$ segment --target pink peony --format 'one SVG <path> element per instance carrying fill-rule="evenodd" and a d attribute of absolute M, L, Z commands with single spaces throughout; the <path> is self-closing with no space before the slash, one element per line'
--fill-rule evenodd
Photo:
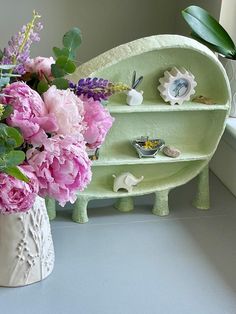
<path fill-rule="evenodd" d="M 91 98 L 87 99 L 85 98 L 83 99 L 84 103 L 84 107 L 85 111 L 84 120 L 87 124 L 87 129 L 84 134 L 84 138 L 90 148 L 94 149 L 100 147 L 104 140 L 107 133 L 111 127 L 113 123 L 114 119 L 109 113 L 108 110 L 103 107 L 99 101 L 95 101 Z"/>
<path fill-rule="evenodd" d="M 48 196 L 57 200 L 61 206 L 64 206 L 66 202 L 70 201 L 72 204 L 76 199 L 76 193 L 78 190 L 82 191 L 91 180 L 91 163 L 85 151 L 85 143 L 76 141 L 74 137 L 68 136 L 63 137 L 61 136 L 55 136 L 44 142 L 44 150 L 38 150 L 34 148 L 27 151 L 27 155 L 28 163 L 32 166 L 39 181 L 39 195 L 43 197 Z"/>
<path fill-rule="evenodd" d="M 43 79 L 45 75 L 49 80 L 53 79 L 51 72 L 51 65 L 55 63 L 55 59 L 54 61 L 53 57 L 47 58 L 38 56 L 37 58 L 31 59 L 24 64 L 24 65 L 26 72 L 35 73 L 37 73 L 38 74 L 40 79 Z"/>
<path fill-rule="evenodd" d="M 58 126 L 57 134 L 67 135 L 71 135 L 76 136 L 78 140 L 83 140 L 82 134 L 85 130 L 86 125 L 83 121 L 84 110 L 83 103 L 73 92 L 68 89 L 66 90 L 60 90 L 55 87 L 57 86 L 51 86 L 43 95 L 44 102 L 49 113 L 55 115 Z"/>
<path fill-rule="evenodd" d="M 39 188 L 38 181 L 33 173 L 33 169 L 27 165 L 23 165 L 19 166 L 20 170 L 30 179 L 30 182 L 26 183 L 4 173 L 0 172 L 0 213 L 7 214 L 18 212 L 24 212 L 30 209 L 32 206 L 38 193 Z"/>
<path fill-rule="evenodd" d="M 7 120 L 7 123 L 11 126 L 15 127 L 19 127 L 22 133 L 25 140 L 33 144 L 38 144 L 47 138 L 46 132 L 56 131 L 58 127 L 57 126 L 54 116 L 49 114 L 48 113 L 44 103 L 40 96 L 37 92 L 33 90 L 26 84 L 22 82 L 16 82 L 3 89 L 3 93 L 12 97 L 3 97 L 2 102 L 5 104 L 10 103 L 13 107 L 13 112 Z"/>

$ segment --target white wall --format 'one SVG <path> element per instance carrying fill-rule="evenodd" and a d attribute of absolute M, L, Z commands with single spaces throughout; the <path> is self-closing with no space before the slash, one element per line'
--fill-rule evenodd
<path fill-rule="evenodd" d="M 223 0 L 222 2 L 222 6 L 220 16 L 220 22 L 230 35 L 234 41 L 235 43 L 236 41 L 236 1 L 234 0 Z"/>
<path fill-rule="evenodd" d="M 115 46 L 138 38 L 155 34 L 170 33 L 189 34 L 189 30 L 183 21 L 180 13 L 182 9 L 191 4 L 193 1 L 179 0 L 91 0 L 0 0 L 0 28 L 1 32 L 0 41 L 0 47 L 4 47 L 12 34 L 16 33 L 21 26 L 30 20 L 33 9 L 36 9 L 42 16 L 42 21 L 44 25 L 44 29 L 41 33 L 41 42 L 32 51 L 33 55 L 39 55 L 48 56 L 52 55 L 51 47 L 55 45 L 60 46 L 62 35 L 69 29 L 74 26 L 78 27 L 82 30 L 83 36 L 83 43 L 80 50 L 79 57 L 79 61 L 83 62 Z M 209 1 L 198 0 L 194 3 L 204 5 L 211 13 L 215 13 L 219 12 L 219 0 Z"/>

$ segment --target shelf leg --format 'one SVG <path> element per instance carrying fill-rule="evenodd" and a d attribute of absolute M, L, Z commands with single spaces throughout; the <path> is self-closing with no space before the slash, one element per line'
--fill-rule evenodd
<path fill-rule="evenodd" d="M 132 197 L 130 196 L 126 197 L 124 197 L 117 199 L 117 200 L 114 206 L 115 208 L 122 212 L 128 212 L 133 210 L 134 208 L 134 202 Z"/>
<path fill-rule="evenodd" d="M 45 202 L 46 206 L 49 219 L 50 220 L 52 220 L 56 218 L 56 201 L 54 199 L 47 197 L 45 197 Z"/>
<path fill-rule="evenodd" d="M 196 208 L 205 210 L 209 209 L 210 205 L 209 186 L 209 166 L 207 165 L 198 176 L 198 179 L 197 192 L 194 199 L 193 204 Z"/>
<path fill-rule="evenodd" d="M 72 220 L 77 223 L 84 223 L 88 222 L 87 207 L 89 199 L 85 197 L 79 196 L 78 197 L 74 205 L 72 215 Z"/>
<path fill-rule="evenodd" d="M 164 191 L 159 191 L 155 192 L 155 201 L 152 212 L 153 212 L 153 214 L 160 216 L 165 216 L 169 214 L 168 198 L 169 190 L 162 190 Z"/>

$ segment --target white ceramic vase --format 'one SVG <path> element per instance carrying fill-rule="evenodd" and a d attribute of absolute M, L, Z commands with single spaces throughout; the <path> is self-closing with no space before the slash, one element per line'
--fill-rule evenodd
<path fill-rule="evenodd" d="M 220 60 L 224 66 L 225 69 L 230 82 L 231 92 L 232 97 L 231 106 L 230 116 L 232 117 L 236 117 L 236 60 L 232 60 L 224 58 L 221 57 Z"/>
<path fill-rule="evenodd" d="M 44 199 L 37 196 L 33 208 L 24 213 L 0 214 L 0 286 L 14 287 L 28 285 L 46 278 L 52 271 L 54 266 L 54 250 L 49 221 Z"/>

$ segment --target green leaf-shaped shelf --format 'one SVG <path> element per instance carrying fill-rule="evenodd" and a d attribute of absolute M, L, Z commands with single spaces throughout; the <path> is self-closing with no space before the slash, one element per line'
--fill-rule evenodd
<path fill-rule="evenodd" d="M 83 77 L 101 77 L 116 82 L 131 83 L 133 73 L 136 69 L 137 74 L 145 76 L 140 87 L 144 92 L 144 100 L 142 105 L 136 106 L 127 106 L 125 102 L 125 95 L 113 96 L 107 106 L 115 121 L 104 143 L 100 149 L 99 159 L 93 162 L 93 178 L 91 183 L 84 192 L 80 192 L 73 211 L 73 220 L 82 223 L 88 221 L 87 212 L 87 204 L 90 199 L 119 198 L 116 207 L 124 212 L 133 208 L 132 196 L 146 194 L 154 192 L 156 196 L 153 213 L 159 215 L 165 215 L 169 213 L 168 202 L 168 193 L 171 189 L 186 183 L 199 174 L 199 183 L 195 201 L 196 207 L 205 209 L 209 208 L 208 177 L 208 164 L 216 149 L 223 132 L 230 105 L 230 94 L 228 80 L 223 67 L 214 54 L 206 47 L 194 40 L 186 37 L 175 35 L 157 35 L 136 40 L 110 50 L 82 65 L 77 69 L 73 77 L 74 82 Z M 165 71 L 175 67 L 183 67 L 193 74 L 197 83 L 195 96 L 200 95 L 213 99 L 215 104 L 209 105 L 189 101 L 179 105 L 171 106 L 163 101 L 157 88 L 159 81 Z M 151 138 L 163 138 L 167 144 L 177 147 L 181 152 L 180 156 L 176 158 L 170 158 L 160 153 L 154 158 L 145 158 L 139 159 L 130 142 L 136 138 L 147 135 Z M 113 174 L 117 175 L 123 172 L 130 172 L 137 177 L 145 176 L 143 180 L 129 193 L 123 191 L 113 192 Z"/>

